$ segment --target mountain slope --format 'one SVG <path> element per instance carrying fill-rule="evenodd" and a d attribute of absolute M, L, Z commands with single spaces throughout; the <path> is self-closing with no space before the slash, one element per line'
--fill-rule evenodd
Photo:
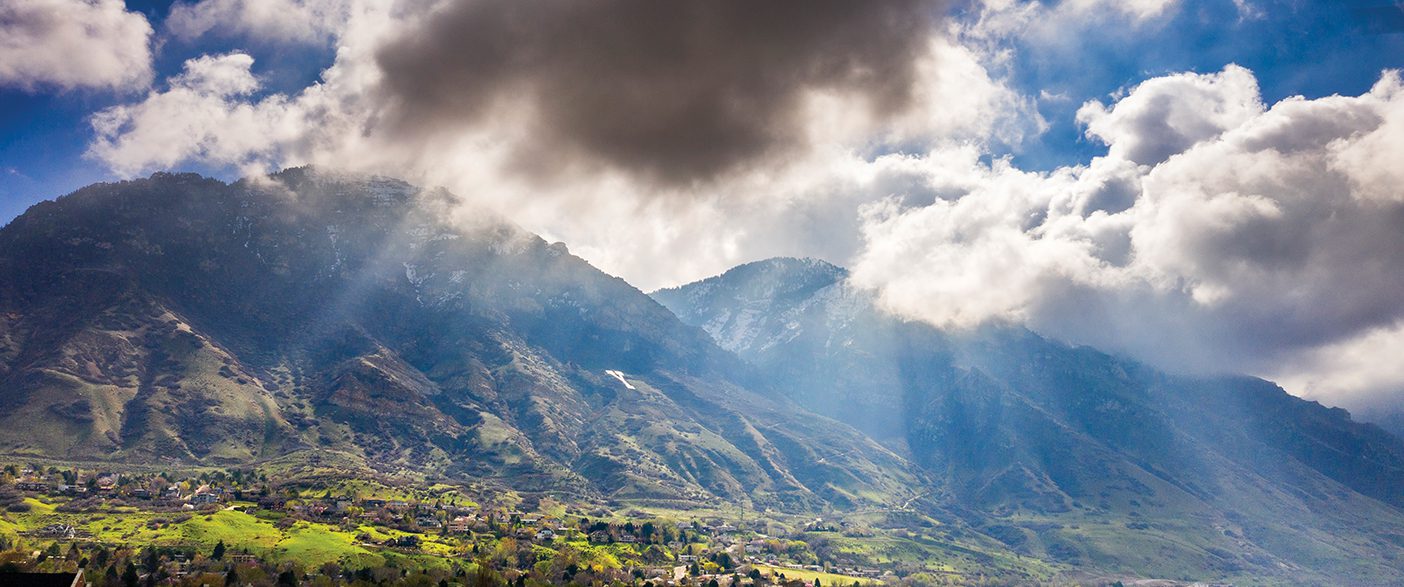
<path fill-rule="evenodd" d="M 798 509 L 908 498 L 917 482 L 902 459 L 852 429 L 747 391 L 748 368 L 626 282 L 599 272 L 567 251 L 479 211 L 462 212 L 447 193 L 419 190 L 403 182 L 298 169 L 229 185 L 192 175 L 159 174 L 148 179 L 96 186 L 34 206 L 0 233 L 0 451 L 72 458 L 219 464 L 248 462 L 322 447 L 354 454 L 383 467 L 404 467 L 604 498 L 733 502 Z"/>
<path fill-rule="evenodd" d="M 951 492 L 950 508 L 969 510 L 968 519 L 1016 550 L 1076 564 L 1173 576 L 1187 568 L 1206 569 L 1206 577 L 1287 576 L 1298 582 L 1392 582 L 1404 577 L 1400 537 L 1404 535 L 1404 443 L 1372 426 L 1353 422 L 1346 413 L 1291 397 L 1270 383 L 1250 378 L 1189 378 L 1168 376 L 1133 362 L 1047 340 L 1020 329 L 995 327 L 957 335 L 883 314 L 868 293 L 850 286 L 842 269 L 814 260 L 775 259 L 741 266 L 717 277 L 652 294 L 656 299 L 773 378 L 770 385 L 809 408 L 861 428 L 911 458 Z"/>

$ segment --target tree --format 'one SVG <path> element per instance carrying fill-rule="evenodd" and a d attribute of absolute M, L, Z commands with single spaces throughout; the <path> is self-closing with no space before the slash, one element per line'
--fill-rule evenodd
<path fill-rule="evenodd" d="M 506 584 L 503 578 L 495 571 L 485 565 L 480 564 L 469 580 L 469 585 L 473 587 L 499 587 Z"/>
<path fill-rule="evenodd" d="M 292 569 L 288 569 L 279 574 L 277 578 L 277 585 L 280 587 L 296 587 L 298 584 L 298 579 L 296 573 Z"/>
<path fill-rule="evenodd" d="M 127 565 L 121 576 L 122 583 L 126 587 L 137 587 L 139 583 L 140 578 L 137 571 L 136 565 L 132 562 L 128 561 Z"/>
<path fill-rule="evenodd" d="M 238 584 L 239 578 L 236 568 L 231 565 L 225 577 L 225 587 L 232 587 Z"/>
<path fill-rule="evenodd" d="M 226 549 L 224 542 L 220 539 L 215 546 L 211 554 L 210 558 L 217 561 L 222 559 L 225 553 Z"/>

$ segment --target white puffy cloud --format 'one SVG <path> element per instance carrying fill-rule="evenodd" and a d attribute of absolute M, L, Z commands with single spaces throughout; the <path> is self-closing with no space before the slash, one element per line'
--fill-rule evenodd
<path fill-rule="evenodd" d="M 0 0 L 0 86 L 8 85 L 31 91 L 46 87 L 52 87 L 65 90 L 86 87 L 124 89 L 145 86 L 152 77 L 150 42 L 153 29 L 142 14 L 127 11 L 122 0 Z"/>
<path fill-rule="evenodd" d="M 232 34 L 272 41 L 303 43 L 314 43 L 328 40 L 340 32 L 351 11 L 350 0 L 200 0 L 196 2 L 176 2 L 164 23 L 166 27 L 175 37 L 194 39 L 209 34 L 227 35 Z"/>
<path fill-rule="evenodd" d="M 1310 384 L 1320 398 L 1333 394 L 1329 378 L 1311 374 L 1308 365 L 1337 366 L 1325 356 L 1359 356 L 1404 316 L 1404 200 L 1400 195 L 1397 161 L 1404 161 L 1399 125 L 1404 118 L 1404 94 L 1398 73 L 1388 72 L 1370 92 L 1355 97 L 1291 98 L 1266 108 L 1260 105 L 1253 76 L 1234 65 L 1215 75 L 1178 74 L 1146 81 L 1112 105 L 1089 104 L 1081 110 L 1090 134 L 1108 143 L 1108 154 L 1087 164 L 1040 173 L 1022 171 L 1001 160 L 987 166 L 965 152 L 965 170 L 942 177 L 963 177 L 961 190 L 924 206 L 891 201 L 870 206 L 864 229 L 866 247 L 854 269 L 855 280 L 876 290 L 893 311 L 946 326 L 966 327 L 994 320 L 1019 321 L 1047 334 L 1143 358 L 1172 369 L 1191 371 L 1246 371 Z M 1404 389 L 1404 380 L 1380 377 L 1369 384 Z M 953 154 L 934 152 L 925 157 L 931 166 Z"/>
<path fill-rule="evenodd" d="M 305 127 L 297 112 L 289 108 L 287 98 L 275 95 L 256 101 L 244 101 L 260 88 L 251 71 L 254 60 L 246 54 L 234 54 L 200 57 L 186 62 L 182 73 L 168 81 L 168 89 L 152 92 L 142 102 L 111 107 L 94 114 L 92 123 L 96 136 L 88 152 L 119 173 L 129 175 L 155 168 L 168 168 L 184 160 L 248 166 L 267 162 L 267 158 L 276 154 L 265 150 L 296 138 Z"/>
<path fill-rule="evenodd" d="M 1240 66 L 1229 66 L 1223 72 L 1209 75 L 1180 74 L 1157 78 L 1144 82 L 1134 92 L 1109 108 L 1097 102 L 1086 103 L 1077 113 L 1078 122 L 1086 125 L 1088 135 L 1110 145 L 1109 157 L 1125 159 L 1140 164 L 1157 164 L 1202 140 L 1212 138 L 1261 114 L 1263 109 L 1256 80 L 1252 73 Z"/>

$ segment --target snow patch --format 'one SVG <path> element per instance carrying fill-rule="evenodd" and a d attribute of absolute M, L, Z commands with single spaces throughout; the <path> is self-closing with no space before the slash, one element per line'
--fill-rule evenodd
<path fill-rule="evenodd" d="M 636 390 L 636 388 L 625 379 L 622 372 L 615 370 L 606 370 L 605 373 L 615 378 L 629 390 Z"/>

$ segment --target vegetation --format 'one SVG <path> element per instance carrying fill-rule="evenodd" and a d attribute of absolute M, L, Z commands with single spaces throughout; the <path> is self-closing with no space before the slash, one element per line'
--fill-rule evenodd
<path fill-rule="evenodd" d="M 564 584 L 801 585 L 976 583 L 997 579 L 1014 584 L 1049 579 L 1059 570 L 1038 563 L 1004 564 L 990 554 L 957 545 L 947 553 L 869 525 L 872 515 L 831 524 L 848 531 L 822 531 L 781 514 L 761 517 L 738 510 L 693 511 L 566 501 L 556 497 L 431 482 L 400 482 L 377 476 L 269 475 L 269 468 L 165 470 L 138 468 L 90 470 L 55 462 L 6 464 L 0 475 L 0 571 L 83 571 L 92 585 L 255 585 L 310 584 L 535 585 Z M 965 563 L 983 561 L 973 573 Z"/>

